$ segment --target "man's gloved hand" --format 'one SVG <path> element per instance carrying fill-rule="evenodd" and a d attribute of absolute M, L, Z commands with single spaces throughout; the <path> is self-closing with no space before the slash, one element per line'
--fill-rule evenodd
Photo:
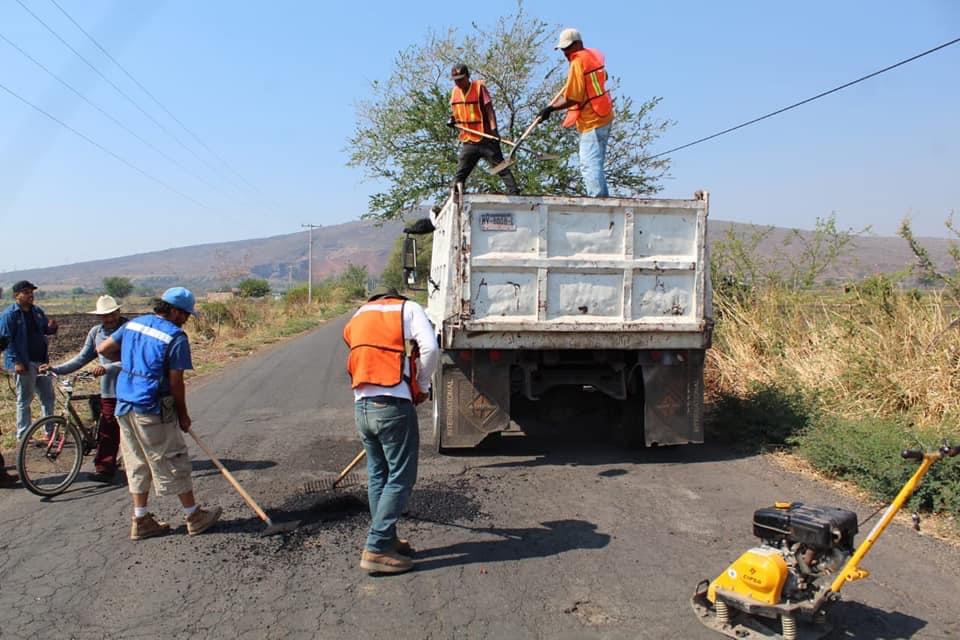
<path fill-rule="evenodd" d="M 455 118 L 451 115 L 446 123 L 446 126 L 451 127 L 449 128 L 455 129 L 457 124 Z"/>
<path fill-rule="evenodd" d="M 413 400 L 414 405 L 418 405 L 424 402 L 429 399 L 429 394 L 420 392 Z"/>
<path fill-rule="evenodd" d="M 551 106 L 547 106 L 541 110 L 538 114 L 537 118 L 542 122 L 544 122 L 549 119 L 550 115 L 555 111 L 555 108 Z"/>

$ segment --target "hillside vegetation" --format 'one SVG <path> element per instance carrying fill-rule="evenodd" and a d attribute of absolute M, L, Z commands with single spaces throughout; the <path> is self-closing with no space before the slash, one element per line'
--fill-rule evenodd
<path fill-rule="evenodd" d="M 891 499 L 917 466 L 900 458 L 900 449 L 938 446 L 943 440 L 960 441 L 958 392 L 960 388 L 960 325 L 955 289 L 942 273 L 922 267 L 912 274 L 907 264 L 900 276 L 879 275 L 832 288 L 817 287 L 814 272 L 842 256 L 853 237 L 824 221 L 818 225 L 816 241 L 806 246 L 807 258 L 794 261 L 792 270 L 767 271 L 751 252 L 749 238 L 732 235 L 714 251 L 716 329 L 713 346 L 708 355 L 707 377 L 712 409 L 708 432 L 710 437 L 757 449 L 787 447 L 827 475 L 852 481 L 880 498 Z M 960 516 L 960 464 L 954 459 L 934 467 L 913 498 L 912 506 Z M 920 291 L 900 285 L 905 278 L 939 284 L 944 288 Z"/>

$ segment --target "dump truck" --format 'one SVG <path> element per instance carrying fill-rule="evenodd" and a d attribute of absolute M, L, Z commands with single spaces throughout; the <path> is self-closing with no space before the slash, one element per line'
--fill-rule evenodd
<path fill-rule="evenodd" d="M 691 199 L 647 199 L 455 194 L 431 218 L 434 227 L 426 311 L 436 330 L 442 354 L 432 385 L 434 443 L 439 450 L 475 447 L 491 437 L 538 431 L 572 417 L 572 428 L 608 433 L 635 447 L 703 443 L 704 358 L 712 336 L 711 285 L 706 241 L 709 196 L 701 190 Z"/>

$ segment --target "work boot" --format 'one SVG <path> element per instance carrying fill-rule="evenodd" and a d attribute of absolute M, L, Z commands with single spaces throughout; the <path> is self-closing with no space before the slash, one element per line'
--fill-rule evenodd
<path fill-rule="evenodd" d="M 217 522 L 222 512 L 222 508 L 218 506 L 207 510 L 199 507 L 193 514 L 185 518 L 188 535 L 193 536 L 201 533 L 207 530 Z"/>
<path fill-rule="evenodd" d="M 399 554 L 409 557 L 413 555 L 414 550 L 407 539 L 399 538 L 394 542 L 394 551 Z"/>
<path fill-rule="evenodd" d="M 19 477 L 15 474 L 4 472 L 0 475 L 0 487 L 4 487 L 7 488 L 15 486 L 19 479 Z"/>
<path fill-rule="evenodd" d="M 165 522 L 156 520 L 155 516 L 151 512 L 139 518 L 136 517 L 132 518 L 130 540 L 140 540 L 165 534 L 170 531 L 170 525 Z"/>
<path fill-rule="evenodd" d="M 411 560 L 393 551 L 377 552 L 372 552 L 364 549 L 361 556 L 360 568 L 370 573 L 380 573 L 397 574 L 406 572 L 413 569 L 414 565 Z"/>

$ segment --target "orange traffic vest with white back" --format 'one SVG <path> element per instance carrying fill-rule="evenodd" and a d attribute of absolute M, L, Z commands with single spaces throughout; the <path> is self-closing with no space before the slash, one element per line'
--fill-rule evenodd
<path fill-rule="evenodd" d="M 571 61 L 579 60 L 583 70 L 586 99 L 578 105 L 574 105 L 569 108 L 562 124 L 563 127 L 572 127 L 580 117 L 583 107 L 588 103 L 597 115 L 602 117 L 610 114 L 612 110 L 612 101 L 605 87 L 607 76 L 604 64 L 604 55 L 596 49 L 583 49 L 572 54 Z"/>
<path fill-rule="evenodd" d="M 473 131 L 484 132 L 484 128 L 481 98 L 483 83 L 479 79 L 471 82 L 470 86 L 466 94 L 457 85 L 453 87 L 450 98 L 450 103 L 453 116 L 457 124 Z M 482 136 L 472 134 L 460 128 L 459 139 L 465 142 L 478 142 L 483 140 Z"/>
<path fill-rule="evenodd" d="M 347 367 L 354 389 L 365 383 L 385 387 L 393 387 L 405 381 L 409 386 L 413 400 L 419 396 L 419 390 L 416 380 L 416 357 L 409 357 L 410 375 L 404 375 L 404 363 L 408 360 L 403 324 L 403 307 L 406 300 L 391 298 L 381 298 L 366 303 L 361 306 L 344 328 L 343 337 L 349 348 Z"/>

